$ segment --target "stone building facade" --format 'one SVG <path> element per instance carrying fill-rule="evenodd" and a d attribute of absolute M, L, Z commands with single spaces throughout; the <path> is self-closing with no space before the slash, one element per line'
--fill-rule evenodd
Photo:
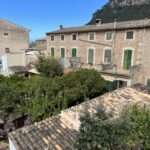
<path fill-rule="evenodd" d="M 47 50 L 50 55 L 54 57 L 59 58 L 69 69 L 70 58 L 74 60 L 78 67 L 87 68 L 94 68 L 101 72 L 102 75 L 108 80 L 114 81 L 119 80 L 121 84 L 128 85 L 136 84 L 137 83 L 141 83 L 146 84 L 150 77 L 150 41 L 149 43 L 150 35 L 150 20 L 146 19 L 146 20 L 129 21 L 123 22 L 118 22 L 103 24 L 101 24 L 100 19 L 97 25 L 89 25 L 80 27 L 66 28 L 61 27 L 60 29 L 52 32 L 47 33 Z"/>
<path fill-rule="evenodd" d="M 26 65 L 25 54 L 25 50 L 29 48 L 29 34 L 30 30 L 5 20 L 0 20 L 0 74 L 7 75 L 14 73 L 10 69 L 11 67 L 24 68 Z"/>
<path fill-rule="evenodd" d="M 9 52 L 17 52 L 21 50 L 23 50 L 29 48 L 29 30 L 23 27 L 17 25 L 8 21 L 4 20 L 0 20 L 0 55 L 2 55 Z"/>
<path fill-rule="evenodd" d="M 47 47 L 46 38 L 43 38 L 39 39 L 31 43 L 30 47 L 31 49 L 35 49 L 41 51 L 46 51 Z"/>

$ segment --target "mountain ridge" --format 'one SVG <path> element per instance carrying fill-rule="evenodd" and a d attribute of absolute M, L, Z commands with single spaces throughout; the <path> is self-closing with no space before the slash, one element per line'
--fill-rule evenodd
<path fill-rule="evenodd" d="M 109 2 L 110 6 L 114 7 L 119 6 L 119 7 L 130 6 L 141 5 L 146 4 L 150 4 L 150 0 L 110 0 Z"/>
<path fill-rule="evenodd" d="M 109 0 L 109 2 L 105 4 L 102 8 L 98 10 L 93 14 L 92 18 L 88 23 L 88 25 L 91 25 L 96 24 L 96 20 L 98 19 L 101 20 L 102 23 L 109 23 L 114 22 L 114 20 L 118 21 L 118 22 L 122 21 L 139 20 L 147 18 L 150 19 L 150 0 Z"/>

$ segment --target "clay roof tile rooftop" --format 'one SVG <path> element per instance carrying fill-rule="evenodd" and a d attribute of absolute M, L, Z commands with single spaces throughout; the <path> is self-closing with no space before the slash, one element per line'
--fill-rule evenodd
<path fill-rule="evenodd" d="M 80 122 L 79 117 L 80 119 L 80 115 L 86 112 L 95 113 L 98 107 L 104 106 L 106 112 L 110 112 L 109 111 L 113 112 L 114 116 L 118 116 L 122 109 L 128 105 L 131 104 L 147 105 L 150 106 L 150 95 L 140 92 L 132 88 L 122 88 L 124 89 L 119 89 L 111 93 L 108 93 L 104 95 L 91 100 L 85 102 L 76 106 L 61 112 L 59 115 L 49 118 L 38 123 L 33 124 L 33 125 L 22 128 L 9 134 L 9 138 L 14 144 L 17 149 L 18 150 L 73 150 L 73 146 L 79 132 Z"/>
<path fill-rule="evenodd" d="M 104 23 L 97 25 L 88 25 L 73 27 L 63 28 L 55 31 L 49 32 L 48 31 L 47 35 L 55 34 L 66 33 L 86 32 L 97 31 L 104 31 L 115 30 L 113 29 L 117 30 L 132 29 L 143 28 L 150 27 L 150 19 L 142 19 L 144 20 L 139 20 L 125 21 L 110 23 Z"/>

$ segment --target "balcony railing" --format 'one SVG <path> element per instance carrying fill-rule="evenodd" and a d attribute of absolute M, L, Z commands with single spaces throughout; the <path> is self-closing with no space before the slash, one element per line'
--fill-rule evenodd
<path fill-rule="evenodd" d="M 77 69 L 81 67 L 81 64 L 80 57 L 66 57 L 64 58 L 60 58 L 59 60 L 62 65 L 65 69 L 70 69 L 68 68 L 73 69 Z"/>
<path fill-rule="evenodd" d="M 118 75 L 128 77 L 134 76 L 131 74 L 135 74 L 135 73 L 137 69 L 137 66 L 135 70 L 135 66 L 132 66 L 131 69 L 127 70 L 125 70 L 121 68 L 117 67 L 117 65 L 113 64 L 96 64 L 90 65 L 92 64 L 84 63 L 82 62 L 80 57 L 67 57 L 63 58 L 60 58 L 59 60 L 62 65 L 63 65 L 64 69 L 74 69 L 72 70 L 82 68 L 95 69 L 100 72 L 103 73 L 107 74 Z"/>
<path fill-rule="evenodd" d="M 118 75 L 116 76 L 120 75 L 118 76 L 130 77 L 130 70 L 124 70 L 120 68 L 116 67 L 118 66 L 114 64 L 98 64 L 100 65 L 95 65 L 95 69 L 100 72 L 106 74 L 110 74 L 115 76 Z"/>

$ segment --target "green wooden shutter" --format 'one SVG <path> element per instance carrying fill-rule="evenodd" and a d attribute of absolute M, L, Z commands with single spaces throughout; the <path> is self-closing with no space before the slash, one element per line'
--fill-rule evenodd
<path fill-rule="evenodd" d="M 64 58 L 65 56 L 65 49 L 63 48 L 61 48 L 61 58 Z"/>
<path fill-rule="evenodd" d="M 124 64 L 123 65 L 124 69 L 128 70 L 129 69 L 130 69 L 132 61 L 132 50 L 125 50 L 124 53 Z"/>
<path fill-rule="evenodd" d="M 147 84 L 148 92 L 150 92 L 150 79 L 147 79 Z"/>
<path fill-rule="evenodd" d="M 94 65 L 93 64 L 94 57 L 94 53 L 93 49 L 89 49 L 88 52 L 88 64 Z"/>
<path fill-rule="evenodd" d="M 124 51 L 124 59 L 123 68 L 126 69 L 127 69 L 127 62 L 128 52 L 126 51 Z"/>
<path fill-rule="evenodd" d="M 77 50 L 78 49 L 74 48 L 72 50 L 72 57 L 77 57 Z"/>
<path fill-rule="evenodd" d="M 51 57 L 54 57 L 55 56 L 55 52 L 54 48 L 51 48 Z"/>
<path fill-rule="evenodd" d="M 111 52 L 112 54 L 111 49 L 106 49 L 108 50 L 105 50 L 104 62 L 107 63 L 111 63 L 112 58 L 110 57 L 112 57 L 111 54 L 112 56 Z"/>
<path fill-rule="evenodd" d="M 127 59 L 128 68 L 126 69 L 130 69 L 131 68 L 132 58 L 132 51 L 130 50 L 128 50 L 128 61 Z"/>

